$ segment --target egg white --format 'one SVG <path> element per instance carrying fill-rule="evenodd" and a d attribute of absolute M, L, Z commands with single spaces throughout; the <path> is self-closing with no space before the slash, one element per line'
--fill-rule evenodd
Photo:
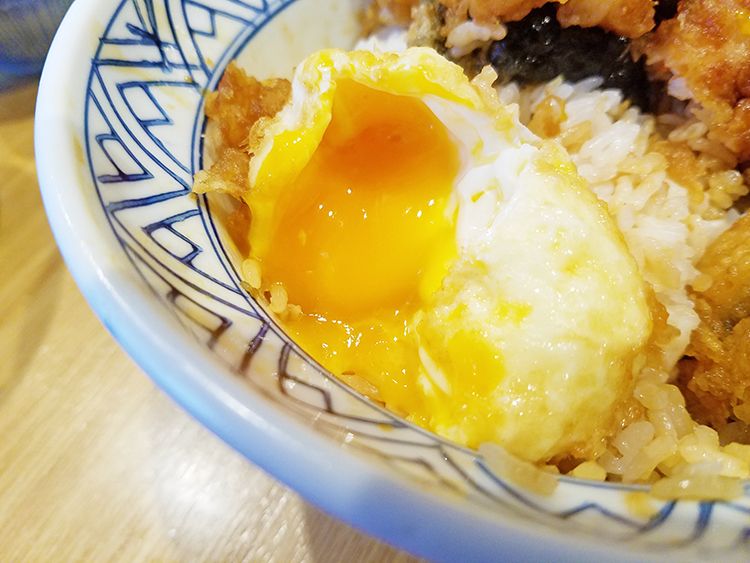
<path fill-rule="evenodd" d="M 490 394 L 494 408 L 502 414 L 502 421 L 488 433 L 482 424 L 458 416 L 450 398 L 456 386 L 462 386 L 460 366 L 441 367 L 432 359 L 437 349 L 450 345 L 449 339 L 420 339 L 423 364 L 422 390 L 431 398 L 434 430 L 461 443 L 497 442 L 521 457 L 538 462 L 574 452 L 583 452 L 599 445 L 611 426 L 614 407 L 629 389 L 635 358 L 650 333 L 651 323 L 640 272 L 608 214 L 575 173 L 564 152 L 557 145 L 522 141 L 530 133 L 519 130 L 514 142 L 499 147 L 494 161 L 469 168 L 456 185 L 456 239 L 460 254 L 431 303 L 422 312 L 416 330 L 419 335 L 427 322 L 448 334 L 463 330 L 475 331 L 494 352 L 505 372 Z M 447 408 L 454 414 L 448 417 L 441 415 Z"/>
<path fill-rule="evenodd" d="M 378 89 L 419 98 L 447 129 L 460 152 L 461 165 L 446 212 L 454 223 L 457 254 L 438 289 L 426 298 L 411 322 L 420 358 L 418 385 L 407 392 L 422 394 L 427 410 L 419 419 L 438 433 L 469 446 L 492 440 L 529 461 L 544 461 L 572 454 L 586 456 L 609 430 L 614 409 L 630 387 L 636 357 L 650 335 L 651 323 L 643 282 L 636 265 L 607 211 L 577 174 L 562 146 L 540 140 L 518 122 L 518 108 L 501 104 L 490 87 L 493 76 L 488 70 L 472 84 L 450 63 L 429 49 L 407 49 L 401 53 L 321 52 L 301 64 L 293 79 L 291 101 L 271 122 L 261 123 L 254 134 L 250 181 L 255 193 L 248 197 L 260 248 L 279 185 L 290 181 L 312 156 L 330 120 L 336 80 L 345 77 Z M 488 368 L 469 370 L 454 358 L 466 357 L 470 365 L 472 350 L 481 350 Z M 421 79 L 430 91 L 418 92 L 409 76 Z"/>

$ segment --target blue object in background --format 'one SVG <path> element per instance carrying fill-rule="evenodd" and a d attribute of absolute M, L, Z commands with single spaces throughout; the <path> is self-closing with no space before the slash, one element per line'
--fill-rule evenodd
<path fill-rule="evenodd" d="M 58 26 L 73 0 L 0 0 L 0 88 L 8 86 L 23 77 L 38 74 L 41 70 L 49 47 Z"/>

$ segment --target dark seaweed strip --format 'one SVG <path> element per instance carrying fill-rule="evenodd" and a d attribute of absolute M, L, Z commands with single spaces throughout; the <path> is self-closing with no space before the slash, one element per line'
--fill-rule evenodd
<path fill-rule="evenodd" d="M 508 32 L 505 38 L 492 44 L 488 52 L 489 59 L 503 83 L 514 81 L 524 84 L 535 84 L 548 81 L 562 74 L 566 80 L 574 82 L 593 76 L 600 76 L 604 79 L 603 87 L 620 89 L 631 102 L 645 110 L 649 108 L 649 84 L 642 59 L 634 62 L 630 53 L 630 41 L 599 28 L 561 27 L 556 18 L 556 8 L 550 3 L 534 11 L 522 20 L 507 24 Z"/>
<path fill-rule="evenodd" d="M 662 21 L 675 17 L 677 13 L 677 8 L 678 0 L 659 0 L 655 6 L 655 20 L 658 25 Z"/>

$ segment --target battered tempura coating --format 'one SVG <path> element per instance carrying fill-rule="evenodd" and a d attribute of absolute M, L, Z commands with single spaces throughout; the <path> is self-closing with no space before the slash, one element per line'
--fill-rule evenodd
<path fill-rule="evenodd" d="M 570 0 L 566 3 L 561 5 L 558 10 L 557 17 L 560 23 L 565 27 L 576 25 L 583 27 L 592 27 L 599 26 L 618 35 L 630 38 L 637 38 L 650 31 L 654 28 L 654 6 L 652 0 Z"/>
<path fill-rule="evenodd" d="M 559 22 L 565 27 L 573 26 L 590 27 L 598 26 L 622 36 L 633 38 L 639 37 L 654 28 L 654 7 L 651 0 L 571 0 L 564 2 L 555 1 L 560 4 L 557 15 Z M 492 23 L 522 20 L 532 10 L 547 4 L 548 0 L 439 0 L 446 8 L 446 24 L 449 29 L 470 17 L 480 23 Z"/>
<path fill-rule="evenodd" d="M 719 429 L 732 420 L 739 420 L 750 425 L 750 215 L 746 214 L 710 246 L 698 264 L 699 269 L 713 281 L 705 291 L 694 292 L 695 306 L 701 320 L 699 327 L 694 331 L 688 353 L 695 360 L 682 363 L 680 385 L 686 396 L 691 413 L 697 420 Z"/>
<path fill-rule="evenodd" d="M 227 68 L 215 92 L 210 93 L 206 99 L 205 112 L 207 117 L 218 125 L 218 139 L 214 139 L 215 155 L 214 163 L 209 170 L 200 171 L 195 177 L 194 192 L 201 193 L 219 191 L 239 197 L 247 188 L 248 167 L 250 156 L 247 150 L 247 142 L 250 129 L 259 119 L 275 115 L 288 100 L 290 93 L 290 83 L 283 79 L 273 79 L 262 82 L 248 75 L 232 61 Z"/>
<path fill-rule="evenodd" d="M 368 8 L 368 13 L 366 15 L 367 20 L 375 21 L 381 24 L 389 25 L 394 24 L 409 24 L 412 8 L 419 4 L 421 0 L 374 0 Z"/>
<path fill-rule="evenodd" d="M 709 138 L 720 141 L 743 161 L 750 158 L 750 0 L 682 0 L 679 5 L 679 12 L 675 18 L 662 22 L 655 33 L 641 42 L 638 49 L 645 54 L 653 77 L 670 81 L 670 93 L 676 96 L 691 99 L 702 106 L 699 115 L 710 128 Z"/>

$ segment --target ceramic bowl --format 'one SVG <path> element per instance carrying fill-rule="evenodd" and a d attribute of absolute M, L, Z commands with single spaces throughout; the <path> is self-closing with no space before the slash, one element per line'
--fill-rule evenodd
<path fill-rule="evenodd" d="M 344 0 L 76 0 L 54 41 L 43 75 L 36 118 L 37 163 L 47 213 L 66 262 L 93 309 L 124 348 L 159 385 L 195 417 L 256 464 L 329 513 L 396 546 L 436 560 L 541 560 L 704 558 L 747 559 L 750 534 L 750 496 L 726 503 L 653 501 L 651 517 L 639 517 L 633 507 L 633 487 L 563 478 L 552 497 L 539 497 L 495 475 L 477 454 L 405 422 L 326 374 L 300 350 L 239 284 L 237 259 L 208 200 L 190 195 L 191 180 L 204 161 L 204 93 L 214 88 L 230 60 L 236 59 L 256 77 L 288 76 L 297 62 L 317 47 L 351 47 L 359 34 L 357 1 Z"/>

